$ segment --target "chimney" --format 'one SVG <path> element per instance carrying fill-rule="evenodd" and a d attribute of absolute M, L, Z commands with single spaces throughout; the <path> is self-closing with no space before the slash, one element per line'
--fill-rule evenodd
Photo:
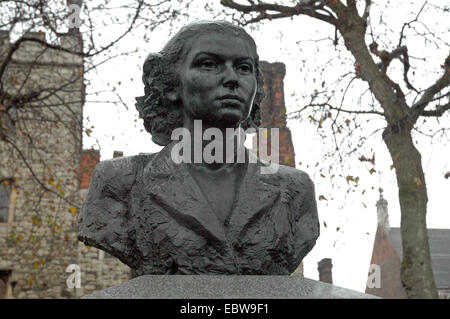
<path fill-rule="evenodd" d="M 90 149 L 91 150 L 83 150 L 79 162 L 78 173 L 79 189 L 88 189 L 90 182 L 95 166 L 99 163 L 100 159 L 100 153 L 98 150 L 94 150 Z"/>
<path fill-rule="evenodd" d="M 272 152 L 278 152 L 279 159 L 279 164 L 295 167 L 295 155 L 290 128 L 287 127 L 286 118 L 286 109 L 284 97 L 284 79 L 286 72 L 286 68 L 284 64 L 279 62 L 271 63 L 260 61 L 260 67 L 264 77 L 264 85 L 265 97 L 260 106 L 261 112 L 261 128 L 279 128 L 279 144 L 277 149 L 271 145 L 271 141 L 263 134 L 258 137 L 267 143 L 267 154 L 275 154 Z M 257 140 L 255 135 L 253 139 L 253 151 L 257 152 Z M 271 158 L 264 158 L 262 154 L 258 156 L 264 160 L 268 160 Z"/>
<path fill-rule="evenodd" d="M 23 36 L 27 38 L 32 38 L 44 41 L 46 41 L 46 34 L 44 32 L 40 31 L 27 31 Z"/>
<path fill-rule="evenodd" d="M 116 158 L 123 157 L 123 152 L 121 151 L 114 151 L 113 154 L 113 158 Z"/>
<path fill-rule="evenodd" d="M 318 262 L 319 280 L 323 282 L 331 284 L 333 283 L 332 278 L 332 259 L 330 258 L 325 258 Z"/>
<path fill-rule="evenodd" d="M 4 47 L 6 49 L 10 44 L 9 31 L 4 30 L 0 30 L 0 48 L 3 50 Z"/>
<path fill-rule="evenodd" d="M 380 199 L 378 200 L 376 204 L 377 210 L 378 223 L 378 227 L 382 229 L 383 229 L 387 234 L 390 228 L 389 224 L 388 207 L 388 203 L 383 197 L 382 192 L 383 194 L 383 189 L 379 188 L 380 195 Z"/>
<path fill-rule="evenodd" d="M 69 19 L 66 21 L 68 28 L 68 32 L 64 34 L 60 34 L 60 43 L 61 47 L 74 51 L 83 52 L 83 42 L 82 35 L 79 29 L 77 22 L 80 22 L 80 11 L 83 4 L 83 0 L 66 0 L 66 4 L 68 9 L 68 15 L 66 19 Z M 82 60 L 75 62 L 78 63 L 82 63 Z"/>
<path fill-rule="evenodd" d="M 83 0 L 66 0 L 66 4 L 68 8 L 71 15 L 76 14 L 78 13 L 78 20 L 79 18 L 79 13 L 80 11 L 83 4 Z M 74 25 L 69 28 L 68 34 L 71 35 L 76 35 L 80 33 L 79 27 Z M 78 10 L 74 11 L 72 10 L 73 6 L 79 7 L 78 8 Z"/>

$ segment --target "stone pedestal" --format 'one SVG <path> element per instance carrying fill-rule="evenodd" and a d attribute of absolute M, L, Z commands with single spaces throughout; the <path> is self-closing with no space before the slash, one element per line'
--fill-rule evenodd
<path fill-rule="evenodd" d="M 377 298 L 377 297 L 321 282 L 297 276 L 225 276 L 203 275 L 194 276 L 190 275 L 145 275 L 128 281 L 119 285 L 108 288 L 83 297 L 87 299 L 315 299 L 320 298 L 324 299 L 335 298 Z"/>

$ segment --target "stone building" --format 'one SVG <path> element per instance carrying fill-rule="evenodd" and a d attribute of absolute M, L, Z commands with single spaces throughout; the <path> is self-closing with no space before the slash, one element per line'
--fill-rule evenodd
<path fill-rule="evenodd" d="M 86 164 L 92 156 L 90 152 L 82 152 L 82 131 L 84 96 L 84 61 L 80 56 L 59 50 L 48 48 L 35 41 L 24 41 L 13 55 L 2 78 L 4 93 L 1 97 L 0 106 L 1 123 L 0 156 L 0 298 L 53 298 L 76 297 L 104 287 L 119 283 L 129 278 L 129 269 L 117 260 L 106 258 L 97 249 L 86 247 L 78 242 L 76 217 L 86 186 Z M 74 51 L 80 51 L 82 44 L 80 33 L 75 32 L 60 36 L 58 40 L 61 47 Z M 81 289 L 69 289 L 67 283 L 70 273 L 66 273 L 67 265 L 75 264 L 80 267 Z M 8 32 L 0 31 L 0 63 L 4 60 L 11 45 Z M 45 33 L 29 32 L 26 37 L 45 41 Z"/>
<path fill-rule="evenodd" d="M 371 271 L 368 275 L 375 278 L 375 271 L 378 271 L 379 281 L 377 285 L 368 285 L 365 292 L 374 295 L 384 298 L 395 299 L 403 299 L 408 297 L 401 281 L 400 271 L 402 258 L 401 232 L 399 228 L 390 227 L 389 223 L 388 206 L 388 202 L 384 199 L 382 194 L 383 190 L 380 188 L 380 199 L 376 202 L 378 222 L 372 254 L 371 263 Z M 428 229 L 428 235 L 433 273 L 440 298 L 450 298 L 450 229 Z"/>

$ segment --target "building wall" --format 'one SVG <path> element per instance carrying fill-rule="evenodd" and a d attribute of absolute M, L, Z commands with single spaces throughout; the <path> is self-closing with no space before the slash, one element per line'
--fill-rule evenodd
<path fill-rule="evenodd" d="M 8 131 L 9 144 L 0 139 L 0 180 L 10 191 L 9 201 L 8 222 L 0 223 L 0 279 L 4 288 L 0 289 L 0 297 L 23 298 L 49 298 L 72 297 L 124 281 L 129 278 L 129 271 L 117 260 L 102 260 L 97 249 L 86 247 L 78 242 L 76 216 L 82 201 L 83 191 L 79 191 L 78 174 L 82 143 L 82 127 L 84 96 L 84 71 L 83 60 L 77 55 L 45 48 L 38 43 L 25 41 L 13 56 L 13 62 L 9 64 L 4 76 L 6 90 L 9 94 L 25 96 L 34 92 L 39 92 L 39 102 L 25 103 L 26 107 L 16 108 L 16 122 L 13 130 Z M 81 268 L 82 290 L 67 289 L 66 279 L 70 274 L 65 272 L 69 264 L 78 264 Z M 76 50 L 81 45 L 77 37 L 67 35 L 58 39 L 63 47 Z M 0 32 L 0 51 L 4 57 L 10 42 L 6 32 Z M 27 36 L 45 39 L 44 33 L 31 33 Z M 2 113 L 2 124 L 4 128 L 6 117 Z"/>
<path fill-rule="evenodd" d="M 406 299 L 407 297 L 406 293 L 402 285 L 400 273 L 401 262 L 390 242 L 384 228 L 379 226 L 375 238 L 371 261 L 371 265 L 375 265 L 379 266 L 379 271 L 380 281 L 378 287 L 367 287 L 365 292 L 379 297 L 391 299 Z"/>

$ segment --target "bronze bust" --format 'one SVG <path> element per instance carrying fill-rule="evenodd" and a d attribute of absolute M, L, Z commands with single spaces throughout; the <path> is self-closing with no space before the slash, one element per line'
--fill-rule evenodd
<path fill-rule="evenodd" d="M 158 153 L 114 159 L 100 162 L 96 167 L 79 218 L 79 239 L 86 244 L 107 251 L 132 268 L 135 276 L 150 274 L 220 274 L 287 275 L 293 272 L 307 253 L 312 249 L 319 235 L 319 227 L 313 183 L 305 172 L 281 165 L 271 174 L 262 174 L 260 170 L 269 164 L 258 159 L 251 161 L 251 154 L 245 149 L 243 161 L 236 161 L 237 149 L 222 142 L 222 149 L 215 151 L 215 161 L 177 161 L 173 159 L 177 141 L 172 139 L 175 129 L 182 128 L 188 132 L 195 145 L 195 121 L 201 121 L 203 131 L 213 128 L 225 134 L 226 128 L 240 128 L 259 127 L 259 106 L 264 96 L 262 75 L 258 65 L 258 57 L 254 40 L 241 28 L 223 21 L 201 21 L 184 26 L 166 45 L 161 52 L 147 56 L 143 69 L 143 81 L 145 85 L 145 96 L 137 98 L 136 106 L 153 141 L 165 147 Z M 198 145 L 189 150 L 188 160 L 195 155 Z M 219 160 L 230 152 L 234 161 Z M 205 141 L 200 141 L 200 153 L 207 147 Z"/>

